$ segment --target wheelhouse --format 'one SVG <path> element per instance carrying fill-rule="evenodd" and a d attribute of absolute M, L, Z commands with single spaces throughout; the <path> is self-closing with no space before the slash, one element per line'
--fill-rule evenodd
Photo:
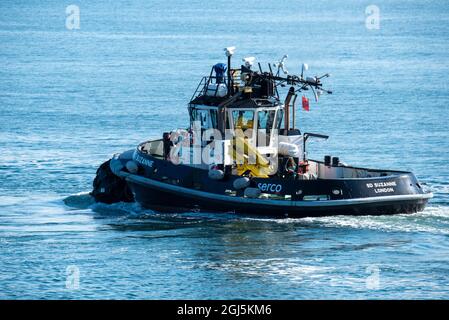
<path fill-rule="evenodd" d="M 251 103 L 231 106 L 222 111 L 216 106 L 199 105 L 189 104 L 190 124 L 190 130 L 200 127 L 202 136 L 208 130 L 214 129 L 219 132 L 224 137 L 232 137 L 241 134 L 255 147 L 259 148 L 274 147 L 275 139 L 281 128 L 283 117 L 283 105 L 272 101 L 251 101 Z M 220 112 L 225 116 L 220 119 L 219 115 Z M 220 120 L 224 122 L 222 126 L 218 125 Z"/>

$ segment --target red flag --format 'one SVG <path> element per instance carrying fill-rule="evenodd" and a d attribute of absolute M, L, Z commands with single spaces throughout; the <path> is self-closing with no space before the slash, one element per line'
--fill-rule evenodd
<path fill-rule="evenodd" d="M 309 111 L 310 111 L 309 106 L 309 99 L 307 98 L 303 95 L 302 98 L 302 106 L 304 110 Z"/>

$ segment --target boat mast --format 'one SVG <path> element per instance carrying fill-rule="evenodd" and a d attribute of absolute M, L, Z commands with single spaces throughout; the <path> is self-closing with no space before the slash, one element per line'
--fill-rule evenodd
<path fill-rule="evenodd" d="M 227 96 L 226 94 L 227 99 L 223 102 L 218 105 L 218 128 L 221 133 L 225 135 L 226 125 L 226 106 L 234 101 L 238 96 L 232 97 L 231 86 L 232 85 L 231 78 L 231 58 L 235 51 L 236 47 L 228 47 L 224 49 L 227 59 Z"/>
<path fill-rule="evenodd" d="M 227 57 L 227 65 L 228 63 L 227 70 L 227 76 L 228 80 L 227 87 L 228 85 L 227 92 L 227 96 L 229 97 L 233 94 L 231 84 L 232 84 L 231 77 L 231 58 L 234 53 L 236 48 L 234 47 L 228 47 L 224 49 Z"/>

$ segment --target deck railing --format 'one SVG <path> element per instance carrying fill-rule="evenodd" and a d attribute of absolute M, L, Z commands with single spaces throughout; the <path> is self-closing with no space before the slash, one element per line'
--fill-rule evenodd
<path fill-rule="evenodd" d="M 221 77 L 211 76 L 206 76 L 201 79 L 191 99 L 192 100 L 200 96 L 204 96 L 205 95 L 215 97 L 223 97 L 223 88 L 227 89 L 226 90 L 226 94 L 228 92 L 227 77 L 225 76 Z"/>

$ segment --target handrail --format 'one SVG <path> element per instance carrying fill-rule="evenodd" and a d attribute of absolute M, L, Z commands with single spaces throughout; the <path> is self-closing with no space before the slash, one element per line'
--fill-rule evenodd
<path fill-rule="evenodd" d="M 209 84 L 213 83 L 217 83 L 217 79 L 220 78 L 220 80 L 219 84 L 223 84 L 225 85 L 227 90 L 229 90 L 227 83 L 227 77 L 225 76 L 221 77 L 211 76 L 204 76 L 200 81 L 194 93 L 191 98 L 191 102 L 194 98 L 205 95 L 208 88 Z M 215 89 L 215 92 L 213 96 L 216 97 L 218 90 L 218 84 Z M 212 80 L 216 80 L 214 81 L 212 83 Z"/>
<path fill-rule="evenodd" d="M 330 137 L 327 135 L 319 134 L 307 132 L 306 131 L 303 135 L 303 161 L 306 161 L 306 143 L 309 137 L 312 137 L 326 140 Z"/>

